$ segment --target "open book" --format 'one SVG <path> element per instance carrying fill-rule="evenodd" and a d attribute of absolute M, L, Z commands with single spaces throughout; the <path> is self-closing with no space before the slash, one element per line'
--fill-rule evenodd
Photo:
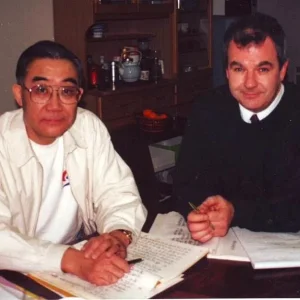
<path fill-rule="evenodd" d="M 190 267 L 207 254 L 207 248 L 177 242 L 153 236 L 150 234 L 142 233 L 136 244 L 131 244 L 128 248 L 128 255 L 127 259 L 143 258 L 143 261 L 134 265 L 130 272 L 113 285 L 100 287 L 89 283 L 70 274 L 50 275 L 52 274 L 38 273 L 30 274 L 31 278 L 36 279 L 47 287 L 66 296 L 73 296 L 89 299 L 105 299 L 109 298 L 118 299 L 123 299 L 127 298 L 134 299 L 149 298 L 161 292 L 167 288 L 183 280 L 183 272 Z"/>
<path fill-rule="evenodd" d="M 192 239 L 183 216 L 176 212 L 170 212 L 166 214 L 158 214 L 151 227 L 149 233 L 156 236 L 187 244 L 197 245 L 208 249 L 208 253 L 207 258 L 241 261 L 249 261 L 249 257 L 243 248 L 239 240 L 232 229 L 230 229 L 225 237 L 214 237 L 209 241 L 205 243 L 201 243 Z"/>

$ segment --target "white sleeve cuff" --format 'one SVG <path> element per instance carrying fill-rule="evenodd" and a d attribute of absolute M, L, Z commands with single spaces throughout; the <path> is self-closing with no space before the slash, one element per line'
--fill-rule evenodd
<path fill-rule="evenodd" d="M 51 272 L 56 273 L 62 273 L 61 266 L 61 264 L 62 258 L 65 252 L 70 246 L 68 245 L 57 244 L 53 244 L 48 248 L 48 252 L 45 258 L 45 262 L 44 263 L 46 267 L 44 268 Z"/>

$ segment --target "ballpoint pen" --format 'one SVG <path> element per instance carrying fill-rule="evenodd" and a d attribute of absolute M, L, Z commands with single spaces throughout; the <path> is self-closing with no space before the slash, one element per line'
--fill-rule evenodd
<path fill-rule="evenodd" d="M 191 202 L 188 202 L 191 207 L 196 213 L 200 213 L 199 209 Z M 210 222 L 210 227 L 214 230 L 215 229 L 214 225 Z"/>
<path fill-rule="evenodd" d="M 133 259 L 126 262 L 129 264 L 135 264 L 143 261 L 143 259 L 141 258 L 136 258 L 138 259 Z"/>

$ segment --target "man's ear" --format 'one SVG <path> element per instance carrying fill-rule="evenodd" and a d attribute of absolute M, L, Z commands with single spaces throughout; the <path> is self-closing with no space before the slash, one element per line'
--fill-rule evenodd
<path fill-rule="evenodd" d="M 80 92 L 80 94 L 78 102 L 81 100 L 84 92 L 85 91 L 81 88 L 79 88 Z"/>
<path fill-rule="evenodd" d="M 227 67 L 225 71 L 226 77 L 228 80 L 228 72 L 229 74 L 228 69 Z"/>
<path fill-rule="evenodd" d="M 23 105 L 22 88 L 21 86 L 17 84 L 13 84 L 12 89 L 13 94 L 16 101 L 21 108 Z"/>
<path fill-rule="evenodd" d="M 284 80 L 287 73 L 288 68 L 289 64 L 289 60 L 287 60 L 283 65 L 280 71 L 280 80 L 282 81 Z"/>

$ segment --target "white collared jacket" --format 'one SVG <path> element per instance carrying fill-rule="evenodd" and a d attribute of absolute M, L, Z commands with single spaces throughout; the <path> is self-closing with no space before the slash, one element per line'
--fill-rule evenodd
<path fill-rule="evenodd" d="M 84 224 L 85 233 L 89 234 L 96 230 L 100 233 L 109 232 L 116 229 L 126 229 L 132 231 L 135 237 L 138 236 L 146 218 L 147 212 L 141 201 L 133 176 L 130 169 L 115 151 L 106 128 L 98 117 L 86 110 L 78 108 L 76 121 L 73 125 L 63 136 L 65 156 L 65 166 L 67 170 L 73 195 L 79 206 L 78 225 Z M 30 145 L 23 120 L 23 109 L 13 111 L 3 114 L 0 118 L 0 269 L 8 269 L 24 272 L 43 271 L 61 273 L 61 259 L 68 246 L 37 239 L 35 235 L 38 217 L 42 200 L 43 170 Z M 69 214 L 66 210 L 66 219 Z"/>

